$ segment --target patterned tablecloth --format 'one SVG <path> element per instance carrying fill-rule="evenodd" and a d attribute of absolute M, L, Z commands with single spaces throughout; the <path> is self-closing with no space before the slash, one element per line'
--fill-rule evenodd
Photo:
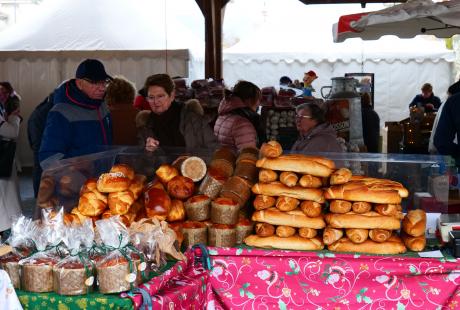
<path fill-rule="evenodd" d="M 335 254 L 327 252 L 303 252 L 272 250 L 225 248 L 208 248 L 213 267 L 210 279 L 212 291 L 208 293 L 208 309 L 390 309 L 460 309 L 460 261 L 454 260 L 397 256 L 376 256 L 345 254 Z"/>
<path fill-rule="evenodd" d="M 12 283 L 8 275 L 4 270 L 0 270 L 0 310 L 22 310 L 22 307 L 16 294 Z"/>

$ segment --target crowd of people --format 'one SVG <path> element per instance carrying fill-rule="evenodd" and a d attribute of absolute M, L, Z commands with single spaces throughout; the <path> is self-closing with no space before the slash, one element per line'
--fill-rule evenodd
<path fill-rule="evenodd" d="M 266 140 L 263 124 L 258 110 L 262 97 L 261 89 L 250 81 L 239 81 L 230 89 L 226 89 L 214 119 L 207 116 L 199 99 L 190 99 L 184 102 L 177 100 L 174 81 L 168 74 L 155 74 L 148 77 L 138 92 L 133 83 L 121 76 L 110 77 L 101 61 L 94 59 L 86 59 L 77 66 L 74 78 L 64 81 L 36 108 L 28 120 L 28 138 L 34 154 L 34 191 L 37 196 L 41 172 L 51 163 L 58 160 L 97 152 L 101 145 L 139 145 L 147 151 L 154 151 L 158 148 L 165 147 L 206 148 L 214 149 L 220 144 L 237 150 L 249 147 L 258 147 Z M 342 152 L 346 150 L 335 130 L 326 120 L 326 110 L 314 103 L 305 103 L 296 107 L 295 116 L 298 138 L 292 147 L 293 152 Z M 459 106 L 460 95 L 454 95 L 459 85 L 449 90 L 452 94 L 443 106 L 433 93 L 431 85 L 425 84 L 422 88 L 422 94 L 416 97 L 410 105 L 434 110 L 443 109 L 434 138 L 434 144 L 440 153 L 460 158 L 460 148 L 453 138 L 460 131 Z M 2 147 L 8 142 L 17 140 L 22 119 L 20 115 L 20 97 L 8 82 L 0 82 L 0 139 Z M 8 216 L 0 217 L 0 231 L 8 231 L 12 217 L 21 213 L 16 169 L 7 175 L 0 175 L 0 212 Z M 363 95 L 362 100 L 363 132 L 365 143 L 369 152 L 378 152 L 378 144 L 380 121 L 370 102 L 370 97 Z M 287 76 L 279 80 L 283 85 L 296 86 Z"/>

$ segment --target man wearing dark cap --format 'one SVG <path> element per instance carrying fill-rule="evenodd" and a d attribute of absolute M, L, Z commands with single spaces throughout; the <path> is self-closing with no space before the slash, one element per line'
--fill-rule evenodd
<path fill-rule="evenodd" d="M 54 91 L 54 105 L 48 114 L 39 152 L 40 165 L 44 167 L 44 161 L 51 161 L 93 153 L 97 151 L 100 146 L 112 144 L 112 123 L 109 110 L 104 100 L 107 85 L 112 78 L 106 72 L 104 66 L 98 59 L 85 59 L 77 68 L 75 78 L 64 82 Z"/>

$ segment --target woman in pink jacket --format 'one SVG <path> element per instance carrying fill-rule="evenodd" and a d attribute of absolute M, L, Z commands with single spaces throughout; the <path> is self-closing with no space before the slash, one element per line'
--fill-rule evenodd
<path fill-rule="evenodd" d="M 261 91 L 259 87 L 252 83 L 247 81 L 239 81 L 234 87 L 232 91 L 226 90 L 224 98 L 220 104 L 218 110 L 218 116 L 214 128 L 214 132 L 217 137 L 219 144 L 231 147 L 237 150 L 247 147 L 258 147 L 265 140 L 265 136 L 261 127 L 259 114 L 256 111 L 260 103 L 261 95 Z"/>

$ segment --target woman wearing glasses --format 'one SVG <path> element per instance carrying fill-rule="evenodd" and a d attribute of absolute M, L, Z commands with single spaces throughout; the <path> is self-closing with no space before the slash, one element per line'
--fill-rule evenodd
<path fill-rule="evenodd" d="M 325 115 L 325 111 L 317 105 L 312 103 L 305 103 L 296 107 L 296 126 L 299 132 L 299 137 L 292 147 L 292 151 L 298 151 L 307 153 L 312 152 L 342 152 L 344 151 L 341 145 L 338 141 L 336 131 L 331 125 L 326 122 Z"/>
<path fill-rule="evenodd" d="M 140 144 L 150 151 L 154 151 L 158 147 L 166 146 L 173 147 L 202 148 L 214 148 L 216 145 L 215 137 L 209 124 L 204 115 L 203 109 L 199 101 L 193 99 L 184 104 L 175 100 L 175 84 L 169 75 L 165 74 L 155 74 L 147 78 L 144 87 L 147 93 L 146 99 L 150 107 L 150 111 L 142 111 L 137 114 L 136 119 L 136 125 L 138 129 L 138 136 Z"/>

